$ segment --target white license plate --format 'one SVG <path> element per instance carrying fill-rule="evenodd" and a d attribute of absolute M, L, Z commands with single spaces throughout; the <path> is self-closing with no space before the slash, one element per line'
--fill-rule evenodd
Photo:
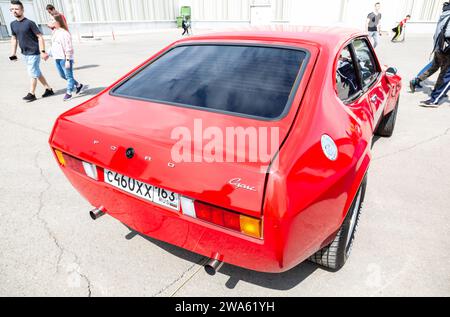
<path fill-rule="evenodd" d="M 105 183 L 109 184 L 124 191 L 133 195 L 167 208 L 178 211 L 180 210 L 180 204 L 179 195 L 170 191 L 151 185 L 147 184 L 120 174 L 115 172 L 104 169 L 104 179 Z"/>

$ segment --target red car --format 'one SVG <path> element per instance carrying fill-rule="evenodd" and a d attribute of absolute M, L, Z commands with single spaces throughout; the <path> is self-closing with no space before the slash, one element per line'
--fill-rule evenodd
<path fill-rule="evenodd" d="M 179 41 L 162 50 L 92 99 L 61 115 L 57 120 L 50 138 L 50 145 L 63 172 L 73 185 L 94 207 L 91 216 L 95 219 L 106 213 L 138 232 L 208 257 L 207 271 L 213 274 L 223 262 L 257 271 L 277 273 L 287 271 L 307 259 L 334 270 L 340 269 L 349 257 L 364 197 L 374 135 L 392 136 L 396 119 L 402 81 L 395 69 L 381 66 L 366 34 L 347 29 L 278 26 L 270 28 L 197 36 Z"/>

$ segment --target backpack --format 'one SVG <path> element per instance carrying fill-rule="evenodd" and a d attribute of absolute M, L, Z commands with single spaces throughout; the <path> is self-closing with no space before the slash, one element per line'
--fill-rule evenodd
<path fill-rule="evenodd" d="M 439 34 L 437 38 L 437 43 L 436 43 L 438 51 L 445 54 L 450 54 L 450 38 L 446 37 L 447 28 L 450 21 L 450 18 L 448 18 L 443 28 Z"/>

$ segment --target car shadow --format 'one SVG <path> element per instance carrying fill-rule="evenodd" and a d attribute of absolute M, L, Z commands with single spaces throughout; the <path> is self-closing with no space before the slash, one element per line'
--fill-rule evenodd
<path fill-rule="evenodd" d="M 234 289 L 240 281 L 266 288 L 274 290 L 284 291 L 292 289 L 300 284 L 316 271 L 319 267 L 312 263 L 308 262 L 304 262 L 285 273 L 264 273 L 247 270 L 242 268 L 226 264 L 219 270 L 220 273 L 228 276 L 229 278 L 225 285 L 229 289 Z"/>
<path fill-rule="evenodd" d="M 229 277 L 225 285 L 228 289 L 234 289 L 240 281 L 248 283 L 269 289 L 284 291 L 289 290 L 299 285 L 318 269 L 321 269 L 316 265 L 307 261 L 284 273 L 278 273 L 274 274 L 268 273 L 263 273 L 249 270 L 231 265 L 225 263 L 218 272 L 219 273 Z M 151 238 L 135 231 L 128 227 L 127 228 L 131 231 L 124 237 L 128 240 L 130 240 L 137 236 L 141 237 L 169 253 L 184 260 L 186 260 L 196 264 L 206 264 L 207 258 L 197 254 L 173 245 Z"/>

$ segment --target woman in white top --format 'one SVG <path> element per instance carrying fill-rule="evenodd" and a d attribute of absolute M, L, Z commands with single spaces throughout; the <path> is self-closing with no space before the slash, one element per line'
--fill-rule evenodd
<path fill-rule="evenodd" d="M 57 68 L 61 77 L 67 81 L 67 91 L 64 97 L 64 101 L 70 100 L 74 91 L 77 95 L 86 87 L 82 84 L 77 82 L 74 78 L 73 72 L 74 52 L 71 35 L 68 31 L 66 23 L 61 15 L 54 15 L 54 30 L 52 38 L 52 42 L 51 55 L 55 60 Z"/>

